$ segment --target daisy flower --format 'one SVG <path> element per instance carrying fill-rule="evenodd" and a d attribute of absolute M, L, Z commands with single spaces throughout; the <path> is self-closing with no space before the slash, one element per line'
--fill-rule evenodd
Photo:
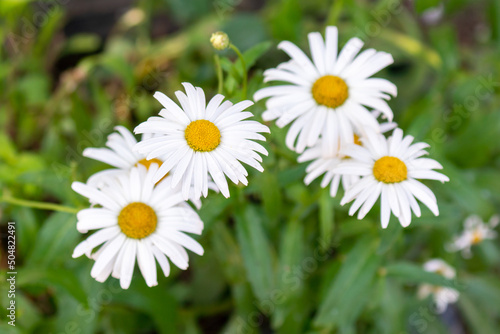
<path fill-rule="evenodd" d="M 325 142 L 320 139 L 313 147 L 308 149 L 298 157 L 298 163 L 312 161 L 306 168 L 306 176 L 303 182 L 308 185 L 319 176 L 325 174 L 321 182 L 321 187 L 324 188 L 330 183 L 330 196 L 335 197 L 341 182 L 344 190 L 346 190 L 354 183 L 359 180 L 359 176 L 353 175 L 346 175 L 336 174 L 332 171 L 343 162 L 349 161 L 350 157 L 340 154 L 338 148 L 340 144 L 335 141 L 332 143 Z M 355 130 L 353 138 L 351 142 L 345 145 L 352 144 L 362 145 L 360 138 L 362 135 L 363 130 Z M 387 132 L 398 126 L 394 122 L 380 123 L 381 132 Z M 377 117 L 379 113 L 372 113 Z"/>
<path fill-rule="evenodd" d="M 318 177 L 324 174 L 320 186 L 324 188 L 330 185 L 330 196 L 335 197 L 341 182 L 344 190 L 348 189 L 351 185 L 357 181 L 359 177 L 355 175 L 346 175 L 336 174 L 333 172 L 344 160 L 350 158 L 336 154 L 325 154 L 324 145 L 320 139 L 315 146 L 308 149 L 298 157 L 298 162 L 300 163 L 308 161 L 313 161 L 306 167 L 306 176 L 304 180 L 304 184 L 308 185 Z"/>
<path fill-rule="evenodd" d="M 213 97 L 207 106 L 203 90 L 188 83 L 183 83 L 187 95 L 180 91 L 175 93 L 182 107 L 180 107 L 163 93 L 156 92 L 154 96 L 164 107 L 159 113 L 160 117 L 152 117 L 135 128 L 136 133 L 154 134 L 154 137 L 142 141 L 136 145 L 137 151 L 146 155 L 147 160 L 162 156 L 166 159 L 157 172 L 154 179 L 159 180 L 167 173 L 173 170 L 172 188 L 182 182 L 182 191 L 184 198 L 188 198 L 189 188 L 193 183 L 194 191 L 194 196 L 207 196 L 209 174 L 224 196 L 229 198 L 229 190 L 225 175 L 235 184 L 241 183 L 247 185 L 247 177 L 248 173 L 240 161 L 262 172 L 262 159 L 257 152 L 264 155 L 268 154 L 264 147 L 252 140 L 266 140 L 259 132 L 269 132 L 269 128 L 255 121 L 244 120 L 254 115 L 244 109 L 254 104 L 250 101 L 244 101 L 234 105 L 229 101 L 222 102 L 225 97 L 219 94 Z"/>
<path fill-rule="evenodd" d="M 104 282 L 110 275 L 120 279 L 120 284 L 123 289 L 127 289 L 131 282 L 136 259 L 140 270 L 148 286 L 157 286 L 156 260 L 167 277 L 170 272 L 169 260 L 180 269 L 188 269 L 188 255 L 185 248 L 203 256 L 203 249 L 200 244 L 184 233 L 202 234 L 203 223 L 197 214 L 184 200 L 181 194 L 171 188 L 171 177 L 157 183 L 153 179 L 159 167 L 155 162 L 149 169 L 142 165 L 131 168 L 130 173 L 121 173 L 107 179 L 101 188 L 75 181 L 72 185 L 73 190 L 100 206 L 81 210 L 77 215 L 77 228 L 82 234 L 92 230 L 97 231 L 74 248 L 73 257 L 75 258 L 85 254 L 96 261 L 91 270 L 91 276 L 100 282 Z M 96 247 L 100 248 L 93 252 Z"/>
<path fill-rule="evenodd" d="M 306 147 L 313 147 L 321 135 L 326 142 L 340 141 L 341 146 L 350 141 L 354 133 L 353 127 L 368 128 L 378 132 L 379 124 L 366 108 L 371 108 L 381 112 L 387 119 L 392 120 L 393 114 L 386 101 L 398 93 L 395 85 L 384 79 L 370 77 L 393 62 L 392 55 L 369 48 L 358 55 L 364 43 L 358 38 L 351 38 L 337 56 L 338 32 L 336 27 L 331 26 L 326 28 L 325 42 L 320 33 L 315 32 L 308 34 L 312 61 L 296 45 L 286 40 L 277 45 L 292 59 L 264 72 L 264 82 L 275 81 L 285 82 L 289 84 L 262 88 L 254 94 L 254 101 L 269 98 L 266 103 L 267 110 L 262 114 L 263 120 L 276 120 L 276 125 L 280 128 L 292 123 L 286 138 L 286 145 L 301 154 Z"/>
<path fill-rule="evenodd" d="M 423 143 L 412 144 L 414 138 L 410 136 L 403 137 L 403 131 L 397 127 L 389 139 L 380 134 L 369 132 L 361 140 L 364 146 L 350 145 L 340 152 L 352 159 L 342 163 L 332 171 L 339 174 L 360 176 L 359 180 L 348 189 L 341 201 L 341 205 L 354 201 L 348 213 L 352 216 L 359 208 L 358 219 L 362 219 L 367 214 L 379 197 L 381 198 L 381 225 L 385 229 L 389 222 L 391 212 L 398 218 L 404 228 L 411 223 L 411 211 L 419 218 L 422 213 L 416 199 L 422 202 L 437 216 L 439 212 L 436 198 L 432 191 L 416 179 L 429 179 L 444 182 L 449 181 L 448 177 L 432 169 L 442 169 L 441 164 L 434 160 L 421 157 L 427 153 L 424 149 L 430 145 Z"/>
<path fill-rule="evenodd" d="M 459 296 L 459 292 L 453 288 L 438 286 L 427 284 L 423 284 L 419 287 L 418 294 L 419 298 L 423 299 L 429 297 L 427 296 L 432 295 L 438 313 L 443 313 L 446 309 L 448 305 L 457 301 Z M 456 277 L 456 273 L 454 269 L 441 259 L 433 259 L 428 261 L 424 265 L 424 270 L 430 272 L 438 273 L 448 279 L 452 279 Z"/>
<path fill-rule="evenodd" d="M 114 130 L 118 131 L 109 135 L 106 144 L 106 148 L 86 148 L 83 152 L 83 156 L 99 161 L 103 162 L 116 168 L 103 170 L 94 174 L 88 179 L 87 184 L 99 187 L 108 179 L 122 173 L 128 174 L 131 168 L 142 165 L 148 168 L 153 164 L 162 165 L 164 160 L 163 157 L 159 157 L 150 159 L 146 159 L 146 155 L 138 152 L 133 149 L 137 143 L 135 136 L 128 130 L 122 126 L 116 126 Z M 198 209 L 202 206 L 199 197 L 195 197 L 191 188 L 189 199 Z M 218 192 L 218 189 L 210 178 L 208 188 Z M 149 134 L 142 136 L 142 140 L 151 137 Z M 182 191 L 179 185 L 178 191 Z M 169 177 L 168 173 L 164 178 Z"/>
<path fill-rule="evenodd" d="M 153 159 L 147 160 L 145 156 L 133 150 L 133 148 L 137 142 L 136 138 L 129 130 L 122 126 L 116 126 L 115 128 L 116 132 L 112 133 L 108 136 L 105 148 L 87 148 L 83 150 L 83 156 L 105 163 L 116 168 L 113 169 L 109 169 L 98 172 L 92 175 L 86 183 L 93 185 L 98 185 L 112 175 L 124 171 L 128 172 L 131 168 L 140 164 L 148 168 L 153 163 L 160 165 L 164 162 L 159 159 Z"/>
<path fill-rule="evenodd" d="M 492 217 L 488 223 L 483 222 L 479 216 L 475 215 L 471 215 L 464 221 L 464 230 L 462 234 L 454 239 L 453 243 L 447 246 L 449 251 L 462 251 L 462 255 L 468 259 L 471 255 L 471 247 L 480 243 L 486 239 L 495 239 L 497 236 L 497 232 L 493 230 L 499 224 L 499 217 L 496 215 Z"/>

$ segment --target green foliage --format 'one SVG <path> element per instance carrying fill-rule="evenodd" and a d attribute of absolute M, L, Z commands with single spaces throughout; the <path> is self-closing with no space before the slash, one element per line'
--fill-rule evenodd
<path fill-rule="evenodd" d="M 258 2 L 231 0 L 162 0 L 134 2 L 135 20 L 124 14 L 113 26 L 105 40 L 95 32 L 81 31 L 69 36 L 63 26 L 72 20 L 70 10 L 57 4 L 43 12 L 45 2 L 2 0 L 0 4 L 0 129 L 0 217 L 1 221 L 0 304 L 4 310 L 8 306 L 4 238 L 7 221 L 16 221 L 17 260 L 17 327 L 0 322 L 0 333 L 400 333 L 404 332 L 447 333 L 451 325 L 433 311 L 429 300 L 417 300 L 417 286 L 424 283 L 458 288 L 461 298 L 451 309 L 469 333 L 496 333 L 500 325 L 500 247 L 497 239 L 474 246 L 472 260 L 447 252 L 443 246 L 462 230 L 463 219 L 473 213 L 487 220 L 500 208 L 500 81 L 500 2 L 496 0 L 422 0 L 407 2 L 389 0 L 279 1 Z M 214 51 L 209 42 L 210 33 L 223 29 L 243 54 L 249 79 L 247 98 L 264 85 L 261 72 L 289 58 L 276 48 L 277 42 L 287 39 L 306 49 L 308 31 L 324 31 L 326 24 L 338 24 L 340 46 L 354 35 L 364 40 L 367 47 L 392 53 L 396 63 L 377 75 L 397 84 L 399 96 L 389 102 L 397 121 L 406 133 L 431 145 L 430 156 L 441 162 L 451 181 L 444 185 L 428 183 L 437 196 L 441 215 L 435 218 L 426 208 L 405 230 L 393 219 L 385 231 L 380 228 L 378 203 L 362 222 L 347 215 L 347 208 L 340 206 L 341 193 L 331 199 L 328 189 L 321 189 L 318 180 L 304 186 L 305 165 L 296 163 L 297 155 L 285 147 L 286 130 L 271 124 L 265 145 L 270 155 L 263 158 L 264 174 L 249 170 L 249 187 L 232 186 L 229 200 L 212 192 L 199 212 L 206 226 L 199 240 L 206 252 L 202 258 L 190 253 L 190 268 L 185 273 L 173 267 L 169 278 L 159 277 L 159 286 L 148 289 L 137 269 L 131 287 L 123 292 L 114 278 L 100 284 L 90 277 L 91 259 L 71 259 L 72 250 L 83 237 L 75 230 L 75 214 L 39 210 L 8 203 L 8 197 L 47 202 L 78 209 L 89 206 L 69 188 L 73 181 L 83 181 L 105 166 L 82 157 L 82 149 L 102 146 L 117 123 L 131 128 L 159 111 L 160 106 L 151 96 L 157 90 L 172 96 L 185 80 L 205 89 L 207 96 L 215 95 L 218 84 L 213 55 L 219 55 L 223 73 L 223 94 L 234 102 L 241 100 L 243 65 L 233 50 Z M 440 256 L 457 269 L 457 281 L 423 271 L 422 262 Z M 429 23 L 428 13 L 442 5 L 442 18 Z M 262 121 L 263 101 L 250 108 L 257 120 Z"/>

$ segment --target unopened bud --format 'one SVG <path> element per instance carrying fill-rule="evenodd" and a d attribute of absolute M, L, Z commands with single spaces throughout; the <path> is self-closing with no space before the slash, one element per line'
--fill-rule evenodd
<path fill-rule="evenodd" d="M 210 41 L 213 47 L 218 50 L 223 50 L 229 47 L 229 43 L 230 43 L 228 35 L 225 33 L 220 31 L 212 34 Z"/>

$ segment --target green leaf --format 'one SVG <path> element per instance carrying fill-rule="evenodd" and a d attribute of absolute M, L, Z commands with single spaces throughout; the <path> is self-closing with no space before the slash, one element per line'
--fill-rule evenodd
<path fill-rule="evenodd" d="M 76 229 L 76 218 L 73 214 L 58 212 L 52 214 L 42 226 L 39 231 L 36 241 L 32 248 L 29 256 L 25 263 L 30 266 L 53 266 L 56 264 L 60 264 L 67 260 L 71 259 L 72 251 L 76 245 L 80 237 L 80 233 Z"/>
<path fill-rule="evenodd" d="M 324 298 L 319 306 L 317 315 L 314 320 L 315 326 L 325 326 L 328 328 L 334 328 L 340 325 L 347 326 L 363 308 L 369 297 L 369 293 L 380 259 L 374 252 L 379 242 L 371 236 L 367 236 L 358 240 L 354 247 L 348 253 L 343 264 L 334 278 L 323 277 L 326 279 L 333 279 L 333 282 L 327 290 Z"/>
<path fill-rule="evenodd" d="M 386 229 L 380 229 L 379 232 L 381 236 L 381 242 L 379 247 L 377 250 L 378 254 L 382 255 L 390 251 L 402 233 L 403 229 L 399 222 L 393 220 L 393 222 L 389 224 Z"/>
<path fill-rule="evenodd" d="M 257 60 L 265 54 L 269 49 L 272 43 L 268 41 L 264 41 L 254 46 L 247 50 L 243 53 L 243 56 L 245 60 L 245 64 L 247 69 L 247 71 L 255 64 Z M 239 58 L 237 62 L 240 62 Z"/>
<path fill-rule="evenodd" d="M 233 284 L 246 281 L 243 272 L 244 272 L 243 261 L 239 247 L 231 233 L 224 223 L 220 222 L 216 222 L 212 227 L 211 240 L 211 245 L 228 281 Z"/>
<path fill-rule="evenodd" d="M 6 323 L 11 320 L 9 319 L 8 319 L 4 322 L 3 320 L 0 324 L 0 332 L 6 334 L 19 334 L 23 333 L 21 330 L 21 328 L 12 326 Z"/>
<path fill-rule="evenodd" d="M 495 314 L 500 314 L 500 282 L 498 281 L 498 277 L 473 277 L 465 280 L 466 284 L 462 294 L 465 294 L 469 296 L 473 299 L 479 304 L 483 305 L 487 312 L 491 314 L 492 317 Z"/>
<path fill-rule="evenodd" d="M 473 333 L 488 334 L 494 334 L 498 333 L 498 328 L 497 326 L 488 315 L 488 314 L 484 312 L 478 304 L 473 302 L 467 295 L 461 295 L 459 299 L 458 304 L 461 310 L 464 317 Z"/>
<path fill-rule="evenodd" d="M 91 334 L 96 332 L 96 328 L 99 320 L 98 313 L 99 309 L 89 309 L 89 305 L 82 304 L 76 300 L 70 295 L 63 291 L 56 290 L 55 296 L 57 304 L 57 309 L 58 311 L 51 320 L 55 321 L 45 321 L 41 323 L 45 328 L 39 329 L 37 327 L 37 332 L 46 333 L 68 333 Z M 92 303 L 96 303 L 98 301 L 93 298 L 88 298 Z"/>
<path fill-rule="evenodd" d="M 119 302 L 144 312 L 151 316 L 155 323 L 158 333 L 165 334 L 174 333 L 178 333 L 177 326 L 179 317 L 177 301 L 168 290 L 159 286 L 150 288 L 143 282 L 134 281 L 129 289 L 130 290 L 122 290 L 113 296 L 113 301 Z"/>
<path fill-rule="evenodd" d="M 270 220 L 275 220 L 279 216 L 282 211 L 282 194 L 279 185 L 277 177 L 277 173 L 273 173 L 269 171 L 268 172 L 260 174 L 258 185 L 261 191 L 264 208 L 265 211 Z"/>
<path fill-rule="evenodd" d="M 436 273 L 432 272 L 425 271 L 421 266 L 411 263 L 407 262 L 400 262 L 398 263 L 392 264 L 385 267 L 387 272 L 387 276 L 401 279 L 404 283 L 425 283 L 434 285 L 439 286 L 444 286 L 453 288 L 457 288 L 458 281 L 454 280 L 446 279 L 445 277 Z"/>
<path fill-rule="evenodd" d="M 64 290 L 80 303 L 84 305 L 88 305 L 87 294 L 83 289 L 81 284 L 73 272 L 73 271 L 61 268 L 54 267 L 50 268 L 45 268 L 34 265 L 29 266 L 31 267 L 24 267 L 18 271 L 17 278 L 17 283 L 19 287 L 30 286 L 57 287 Z"/>
<path fill-rule="evenodd" d="M 96 52 L 99 48 L 101 44 L 101 40 L 99 36 L 95 34 L 84 33 L 80 33 L 75 35 L 68 39 L 65 45 L 63 50 L 60 52 L 64 55 L 73 54 L 87 53 L 91 53 Z"/>
<path fill-rule="evenodd" d="M 332 198 L 329 193 L 329 188 L 325 188 L 327 189 L 322 189 L 320 198 L 319 203 L 319 219 L 320 227 L 319 225 L 321 244 L 323 250 L 329 247 L 331 243 L 333 235 L 335 219 L 334 221 L 334 203 L 335 199 Z"/>
<path fill-rule="evenodd" d="M 16 236 L 17 240 L 16 245 L 16 252 L 18 256 L 25 258 L 28 253 L 32 250 L 32 245 L 36 242 L 38 235 L 38 226 L 36 217 L 33 209 L 24 207 L 15 207 L 12 212 L 13 220 L 18 228 L 16 230 Z"/>
<path fill-rule="evenodd" d="M 286 224 L 281 235 L 279 258 L 279 265 L 276 277 L 276 287 L 273 291 L 270 301 L 275 308 L 272 319 L 272 324 L 273 328 L 281 328 L 286 318 L 290 316 L 290 312 L 297 312 L 295 305 L 297 304 L 297 299 L 303 295 L 305 277 L 308 273 L 304 267 L 304 261 L 306 258 L 303 233 L 304 234 L 303 222 L 298 219 L 294 219 Z"/>
<path fill-rule="evenodd" d="M 239 242 L 247 274 L 248 279 L 256 296 L 262 301 L 269 297 L 274 284 L 272 253 L 267 236 L 262 225 L 262 214 L 253 205 L 249 205 L 243 208 L 239 208 L 244 212 L 236 214 L 236 226 L 237 238 Z"/>
<path fill-rule="evenodd" d="M 415 1 L 415 8 L 417 12 L 417 13 L 421 14 L 422 13 L 426 10 L 433 7 L 439 6 L 441 2 L 441 0 L 417 0 L 419 1 Z"/>

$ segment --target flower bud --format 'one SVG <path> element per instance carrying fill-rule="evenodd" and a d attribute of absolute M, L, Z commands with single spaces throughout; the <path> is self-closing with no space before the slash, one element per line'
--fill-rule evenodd
<path fill-rule="evenodd" d="M 228 35 L 225 33 L 220 31 L 212 34 L 210 41 L 213 47 L 218 50 L 223 50 L 229 47 L 229 43 L 230 43 Z"/>

